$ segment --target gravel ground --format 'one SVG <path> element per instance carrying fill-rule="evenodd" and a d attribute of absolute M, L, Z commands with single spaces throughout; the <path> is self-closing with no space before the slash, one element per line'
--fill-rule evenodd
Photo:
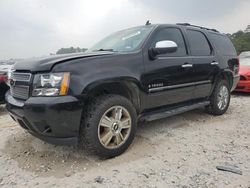
<path fill-rule="evenodd" d="M 83 151 L 79 151 L 75 148 L 71 147 L 54 146 L 43 142 L 27 133 L 13 122 L 4 109 L 4 105 L 0 107 L 0 187 L 94 187 L 210 187 L 243 187 L 250 188 L 250 94 L 234 94 L 232 97 L 231 105 L 228 111 L 225 115 L 218 117 L 211 116 L 205 113 L 203 109 L 192 111 L 184 114 L 161 120 L 149 123 L 145 123 L 139 126 L 137 135 L 132 145 L 127 152 L 120 156 L 109 160 L 101 160 L 94 156 L 88 155 Z M 215 166 L 227 166 L 242 171 L 242 175 L 217 170 Z"/>

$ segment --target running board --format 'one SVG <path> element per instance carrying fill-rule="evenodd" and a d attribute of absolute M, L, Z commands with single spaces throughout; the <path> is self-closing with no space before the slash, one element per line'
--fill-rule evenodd
<path fill-rule="evenodd" d="M 192 110 L 209 105 L 211 103 L 208 101 L 204 101 L 206 102 L 201 102 L 190 105 L 180 107 L 169 110 L 164 111 L 164 110 L 153 112 L 146 113 L 142 114 L 140 118 L 138 119 L 141 121 L 152 121 L 160 119 L 169 117 L 175 115 L 179 114 Z"/>

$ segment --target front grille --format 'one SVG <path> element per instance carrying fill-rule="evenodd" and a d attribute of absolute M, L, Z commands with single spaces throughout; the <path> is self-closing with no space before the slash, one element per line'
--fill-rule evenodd
<path fill-rule="evenodd" d="M 29 98 L 29 93 L 30 89 L 29 84 L 30 86 L 31 76 L 33 76 L 29 73 L 26 73 L 12 72 L 10 78 L 11 81 L 10 82 L 11 85 L 10 88 L 11 95 L 15 98 L 16 98 L 20 99 L 25 100 Z"/>
<path fill-rule="evenodd" d="M 246 77 L 245 77 L 241 75 L 240 78 L 240 80 L 247 80 Z"/>
<path fill-rule="evenodd" d="M 246 88 L 243 86 L 237 86 L 236 90 L 237 89 L 241 89 L 241 90 Z"/>
<path fill-rule="evenodd" d="M 11 74 L 11 79 L 13 79 L 15 81 L 22 81 L 29 82 L 31 78 L 31 74 L 29 73 L 20 73 L 14 72 L 12 73 Z"/>
<path fill-rule="evenodd" d="M 11 94 L 12 96 L 16 98 L 23 99 L 28 99 L 29 95 L 29 86 L 13 86 L 10 88 Z"/>

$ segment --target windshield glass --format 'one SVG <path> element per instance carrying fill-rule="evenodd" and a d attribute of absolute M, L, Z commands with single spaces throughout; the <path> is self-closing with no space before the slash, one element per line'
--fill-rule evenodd
<path fill-rule="evenodd" d="M 242 52 L 239 57 L 240 57 L 240 63 L 241 65 L 245 65 L 250 66 L 250 51 L 246 52 Z"/>
<path fill-rule="evenodd" d="M 146 38 L 153 28 L 153 26 L 140 26 L 142 27 L 137 27 L 119 31 L 105 38 L 99 42 L 87 51 L 106 51 L 125 52 L 131 52 L 136 50 L 142 43 Z"/>
<path fill-rule="evenodd" d="M 240 58 L 240 64 L 242 65 L 246 65 L 250 66 L 250 57 L 248 58 Z"/>
<path fill-rule="evenodd" d="M 246 51 L 248 52 L 243 52 L 238 56 L 241 58 L 250 58 L 250 51 Z"/>

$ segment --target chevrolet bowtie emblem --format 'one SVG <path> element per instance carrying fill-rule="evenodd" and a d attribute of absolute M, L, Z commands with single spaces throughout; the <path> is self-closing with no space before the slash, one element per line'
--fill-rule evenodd
<path fill-rule="evenodd" d="M 14 86 L 16 81 L 14 79 L 10 79 L 10 85 L 13 86 Z"/>

